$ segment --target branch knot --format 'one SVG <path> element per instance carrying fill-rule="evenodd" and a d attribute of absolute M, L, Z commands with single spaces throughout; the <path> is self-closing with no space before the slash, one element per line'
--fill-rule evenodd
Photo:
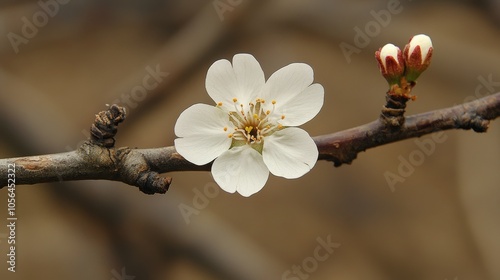
<path fill-rule="evenodd" d="M 405 117 L 404 115 L 406 107 L 406 103 L 412 98 L 406 95 L 392 94 L 389 91 L 386 96 L 386 104 L 383 108 L 381 113 L 380 118 L 386 127 L 391 127 L 389 128 L 397 129 L 403 126 L 405 121 Z"/>
<path fill-rule="evenodd" d="M 115 141 L 114 137 L 117 132 L 117 128 L 118 124 L 124 121 L 126 116 L 126 111 L 124 107 L 121 107 L 113 103 L 108 110 L 99 112 L 96 116 L 95 120 L 90 129 L 91 135 L 91 142 L 100 146 L 110 148 L 114 146 Z"/>
<path fill-rule="evenodd" d="M 131 185 L 137 186 L 143 193 L 147 194 L 164 193 L 168 190 L 172 180 L 170 177 L 161 177 L 158 172 L 151 170 L 150 165 L 142 153 L 129 148 L 121 148 L 117 150 L 117 157 L 119 161 L 120 174 L 123 181 Z"/>
<path fill-rule="evenodd" d="M 463 116 L 465 121 L 463 124 L 464 129 L 472 129 L 476 132 L 486 132 L 489 126 L 489 120 L 484 119 L 484 118 L 476 113 L 470 114 L 472 113 L 467 113 Z"/>

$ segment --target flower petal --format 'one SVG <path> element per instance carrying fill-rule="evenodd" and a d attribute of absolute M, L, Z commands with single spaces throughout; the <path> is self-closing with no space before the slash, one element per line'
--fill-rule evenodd
<path fill-rule="evenodd" d="M 432 47 L 432 41 L 430 37 L 424 34 L 418 34 L 420 35 L 416 35 L 411 38 L 409 44 L 408 42 L 409 48 L 409 55 L 413 54 L 414 51 L 417 46 L 420 46 L 421 54 L 421 63 L 423 64 L 427 56 L 429 51 Z"/>
<path fill-rule="evenodd" d="M 176 122 L 174 130 L 176 135 L 184 138 L 179 138 L 174 140 L 176 151 L 189 161 L 198 165 L 203 165 L 208 163 L 225 151 L 229 149 L 232 141 L 228 136 L 228 132 L 223 130 L 226 126 L 229 130 L 233 126 L 229 120 L 227 113 L 216 107 L 203 104 L 195 104 L 183 111 Z"/>
<path fill-rule="evenodd" d="M 226 135 L 226 139 L 228 133 L 223 130 L 229 125 L 233 126 L 229 119 L 228 113 L 216 107 L 204 104 L 194 104 L 182 112 L 177 120 L 174 128 L 175 134 L 179 137 L 184 137 L 192 135 L 207 134 Z"/>
<path fill-rule="evenodd" d="M 208 70 L 206 79 L 205 83 L 207 92 L 212 99 L 217 103 L 222 102 L 223 106 L 233 105 L 232 97 L 236 97 L 235 95 L 238 90 L 237 79 L 233 69 L 230 62 L 226 59 L 222 59 L 217 61 L 212 64 Z"/>
<path fill-rule="evenodd" d="M 276 132 L 265 139 L 262 153 L 264 162 L 272 174 L 290 179 L 300 177 L 312 169 L 316 162 L 318 157 L 318 153 L 317 146 L 307 132 L 299 128 L 290 127 Z"/>
<path fill-rule="evenodd" d="M 216 103 L 222 102 L 222 107 L 234 111 L 233 98 L 237 98 L 239 103 L 244 104 L 248 104 L 251 100 L 256 98 L 265 82 L 264 74 L 258 62 L 252 55 L 246 54 L 238 54 L 233 57 L 233 65 L 226 59 L 216 61 L 208 70 L 206 80 L 206 88 L 209 95 Z"/>
<path fill-rule="evenodd" d="M 296 96 L 280 106 L 276 106 L 275 113 L 286 117 L 278 122 L 285 126 L 299 126 L 309 121 L 316 116 L 323 106 L 324 98 L 324 88 L 319 84 L 313 84 Z"/>
<path fill-rule="evenodd" d="M 300 93 L 313 82 L 313 70 L 309 65 L 302 63 L 293 63 L 282 68 L 273 73 L 264 86 L 262 90 L 262 94 L 261 98 L 265 100 L 275 100 L 277 105 L 283 104 Z"/>
<path fill-rule="evenodd" d="M 250 99 L 247 101 L 252 101 L 261 96 L 257 96 L 260 92 L 265 83 L 264 73 L 260 65 L 256 59 L 252 55 L 248 54 L 238 54 L 233 57 L 233 66 L 240 88 L 241 94 L 238 98 L 248 97 Z"/>
<path fill-rule="evenodd" d="M 261 154 L 247 145 L 244 146 L 236 147 L 229 150 L 220 155 L 213 163 L 211 171 L 214 179 L 221 188 L 227 192 L 232 193 L 236 191 L 243 196 L 247 197 L 261 190 L 267 181 L 269 175 L 269 171 L 263 161 Z"/>

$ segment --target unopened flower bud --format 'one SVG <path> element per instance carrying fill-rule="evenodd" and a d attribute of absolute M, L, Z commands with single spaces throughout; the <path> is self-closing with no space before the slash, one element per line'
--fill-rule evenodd
<path fill-rule="evenodd" d="M 410 39 L 409 43 L 405 46 L 403 54 L 406 67 L 405 78 L 410 82 L 414 82 L 424 70 L 426 70 L 430 63 L 432 57 L 433 49 L 432 42 L 429 36 L 422 34 L 416 35 Z"/>
<path fill-rule="evenodd" d="M 378 63 L 381 73 L 390 85 L 399 84 L 401 78 L 404 73 L 405 68 L 404 63 L 402 52 L 398 47 L 392 44 L 387 44 L 383 47 L 374 53 Z"/>

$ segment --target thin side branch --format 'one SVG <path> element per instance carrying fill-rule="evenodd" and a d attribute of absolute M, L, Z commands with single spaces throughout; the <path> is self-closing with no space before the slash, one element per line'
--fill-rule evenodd
<path fill-rule="evenodd" d="M 113 137 L 116 132 L 116 125 L 125 118 L 125 113 L 112 106 L 109 114 L 100 114 L 96 116 L 96 123 L 92 128 L 97 128 L 107 137 L 95 138 L 87 142 L 74 151 L 65 153 L 4 159 L 0 159 L 0 178 L 8 178 L 10 164 L 15 164 L 15 181 L 17 185 L 72 180 L 109 180 L 120 181 L 137 187 L 145 194 L 166 193 L 171 182 L 171 178 L 161 177 L 161 173 L 176 171 L 210 171 L 211 165 L 198 166 L 189 162 L 176 152 L 174 147 L 167 147 L 148 149 L 114 148 L 108 143 L 114 143 Z M 500 92 L 465 104 L 406 117 L 401 121 L 402 114 L 394 114 L 401 126 L 395 126 L 390 117 L 386 113 L 375 121 L 346 130 L 330 134 L 313 137 L 319 151 L 319 159 L 332 161 L 336 167 L 345 164 L 350 164 L 356 158 L 358 153 L 368 149 L 401 140 L 425 135 L 433 132 L 451 129 L 472 129 L 477 132 L 486 132 L 490 121 L 500 116 Z M 111 126 L 112 130 L 106 130 L 105 125 L 98 125 L 98 120 Z M 0 189 L 7 185 L 7 179 L 0 181 Z"/>
<path fill-rule="evenodd" d="M 386 125 L 382 118 L 370 123 L 346 130 L 326 135 L 314 137 L 316 143 L 320 152 L 319 159 L 333 161 L 336 167 L 344 164 L 349 164 L 356 158 L 358 153 L 374 147 L 410 138 L 418 137 L 438 131 L 453 129 L 462 129 L 467 130 L 472 129 L 476 132 L 486 132 L 490 121 L 500 116 L 500 92 L 471 102 L 452 107 L 419 114 L 406 117 L 404 123 L 401 127 L 393 128 Z"/>

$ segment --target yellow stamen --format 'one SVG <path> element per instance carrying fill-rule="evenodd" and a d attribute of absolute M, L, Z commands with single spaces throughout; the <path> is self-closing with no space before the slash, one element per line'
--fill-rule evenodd
<path fill-rule="evenodd" d="M 219 107 L 223 105 L 223 103 L 222 102 L 218 102 L 217 105 L 218 107 L 219 105 Z"/>
<path fill-rule="evenodd" d="M 281 118 L 282 120 L 285 119 L 285 115 L 282 115 Z"/>
<path fill-rule="evenodd" d="M 256 119 L 258 119 L 258 115 L 257 114 L 253 114 L 253 118 Z"/>
<path fill-rule="evenodd" d="M 236 98 L 231 99 L 234 101 L 232 102 L 236 102 L 235 103 L 239 100 Z"/>
<path fill-rule="evenodd" d="M 233 138 L 233 134 L 231 132 L 229 135 L 228 133 L 228 138 Z"/>
<path fill-rule="evenodd" d="M 267 110 L 266 113 L 266 115 L 269 115 L 271 111 L 269 110 Z"/>
<path fill-rule="evenodd" d="M 246 128 L 245 126 L 245 131 L 250 134 L 251 130 L 252 132 L 253 127 L 251 126 L 247 126 Z"/>
<path fill-rule="evenodd" d="M 224 127 L 223 130 L 226 131 L 229 129 L 226 127 Z"/>
<path fill-rule="evenodd" d="M 276 100 L 272 100 L 272 104 L 275 105 L 276 104 Z"/>

